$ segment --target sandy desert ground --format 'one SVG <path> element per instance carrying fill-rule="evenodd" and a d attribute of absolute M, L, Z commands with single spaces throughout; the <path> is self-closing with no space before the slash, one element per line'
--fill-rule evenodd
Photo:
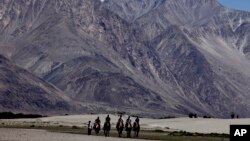
<path fill-rule="evenodd" d="M 141 117 L 140 122 L 142 129 L 149 130 L 154 130 L 159 129 L 157 130 L 172 131 L 182 131 L 202 133 L 222 133 L 229 134 L 229 126 L 233 124 L 233 125 L 244 124 L 250 124 L 250 119 L 216 119 L 190 118 L 183 118 L 161 119 L 152 119 L 142 118 Z M 77 126 L 81 127 L 86 126 L 86 125 L 89 120 L 94 121 L 94 119 L 98 116 L 99 116 L 102 122 L 102 125 L 105 119 L 106 115 L 102 114 L 101 115 L 81 115 L 59 116 L 49 117 L 34 119 L 22 119 L 4 120 L 0 120 L 0 124 L 1 122 L 7 125 L 22 125 L 31 124 L 49 126 L 56 126 L 60 125 L 69 126 Z M 116 115 L 110 115 L 111 119 L 112 126 L 114 127 L 117 120 L 118 120 L 118 116 Z M 127 119 L 127 115 L 122 118 Z M 134 121 L 135 117 L 132 117 L 132 121 Z"/>
<path fill-rule="evenodd" d="M 12 129 L 0 128 L 0 141 L 125 141 L 129 140 L 130 141 L 136 141 L 134 140 L 136 139 L 115 138 L 110 137 L 106 138 L 104 137 L 80 135 L 72 134 L 60 133 L 50 132 L 43 130 L 25 129 Z M 137 141 L 145 141 L 143 140 L 136 140 Z"/>

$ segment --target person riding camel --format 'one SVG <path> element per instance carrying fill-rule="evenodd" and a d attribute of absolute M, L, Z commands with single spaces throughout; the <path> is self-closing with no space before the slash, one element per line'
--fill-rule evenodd
<path fill-rule="evenodd" d="M 107 115 L 106 120 L 107 123 L 110 123 L 110 119 L 111 120 L 109 116 L 110 115 Z"/>
<path fill-rule="evenodd" d="M 97 119 L 96 118 L 95 123 L 99 124 L 99 126 L 101 122 L 98 116 Z"/>
<path fill-rule="evenodd" d="M 129 115 L 126 121 L 126 125 L 131 125 L 131 120 Z"/>
<path fill-rule="evenodd" d="M 124 126 L 122 116 L 121 114 L 120 116 L 117 123 L 116 128 L 118 132 L 119 137 L 123 136 L 122 135 L 122 133 Z"/>
<path fill-rule="evenodd" d="M 122 116 L 121 114 L 118 120 L 118 124 L 120 122 L 123 122 Z"/>
<path fill-rule="evenodd" d="M 135 123 L 136 121 L 139 125 L 139 117 L 137 116 L 135 120 Z"/>
<path fill-rule="evenodd" d="M 101 128 L 101 122 L 98 116 L 96 120 L 95 119 L 94 127 L 93 127 L 95 131 L 96 135 L 98 135 Z"/>
<path fill-rule="evenodd" d="M 131 137 L 131 133 L 132 127 L 130 116 L 129 115 L 126 121 L 125 128 L 127 132 L 127 137 L 130 138 Z"/>
<path fill-rule="evenodd" d="M 119 119 L 118 119 L 116 128 L 118 128 L 118 126 L 123 126 L 123 122 L 122 115 L 120 115 Z"/>
<path fill-rule="evenodd" d="M 105 137 L 109 136 L 109 134 L 111 127 L 110 120 L 111 120 L 109 116 L 108 114 L 105 120 L 105 122 L 103 128 Z"/>
<path fill-rule="evenodd" d="M 126 121 L 126 123 L 131 123 L 131 122 L 130 115 Z"/>
<path fill-rule="evenodd" d="M 126 121 L 126 128 L 132 128 L 131 125 L 131 120 L 129 115 Z"/>
<path fill-rule="evenodd" d="M 136 137 L 140 136 L 139 135 L 140 127 L 139 121 L 140 121 L 138 116 L 137 116 L 133 125 L 134 135 Z"/>

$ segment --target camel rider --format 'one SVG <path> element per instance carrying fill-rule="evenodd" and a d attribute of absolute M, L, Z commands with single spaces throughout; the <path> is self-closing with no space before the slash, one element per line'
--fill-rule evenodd
<path fill-rule="evenodd" d="M 130 116 L 129 116 L 126 122 L 128 123 L 132 123 L 131 122 Z"/>
<path fill-rule="evenodd" d="M 97 119 L 96 118 L 95 123 L 99 124 L 99 126 L 101 122 L 98 116 Z"/>
<path fill-rule="evenodd" d="M 116 126 L 117 130 L 121 127 L 123 128 L 123 121 L 122 116 L 121 114 L 119 118 Z"/>
<path fill-rule="evenodd" d="M 129 116 L 126 121 L 126 128 L 131 128 L 131 121 L 130 116 Z"/>
<path fill-rule="evenodd" d="M 136 121 L 139 125 L 139 117 L 137 116 L 135 120 L 135 123 Z"/>
<path fill-rule="evenodd" d="M 110 123 L 110 119 L 111 120 L 109 116 L 110 115 L 107 115 L 106 120 L 107 123 Z"/>
<path fill-rule="evenodd" d="M 122 115 L 121 114 L 118 120 L 118 123 L 121 122 L 123 123 Z"/>

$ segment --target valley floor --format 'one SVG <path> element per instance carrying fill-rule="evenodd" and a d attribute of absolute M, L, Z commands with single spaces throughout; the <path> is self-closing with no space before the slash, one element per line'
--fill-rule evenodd
<path fill-rule="evenodd" d="M 175 131 L 183 131 L 195 133 L 201 133 L 208 134 L 212 133 L 223 134 L 229 134 L 229 129 L 230 125 L 234 124 L 238 125 L 239 124 L 248 124 L 250 123 L 250 119 L 218 119 L 188 118 L 183 118 L 161 119 L 155 119 L 141 118 L 140 120 L 141 128 L 144 130 L 150 130 Z M 106 115 L 102 114 L 98 115 L 81 115 L 59 116 L 49 117 L 34 119 L 18 119 L 4 120 L 0 120 L 0 124 L 9 125 L 23 125 L 50 126 L 67 126 L 72 127 L 70 126 L 86 127 L 89 120 L 93 121 L 92 122 L 99 116 L 101 120 L 101 125 L 104 122 Z M 117 120 L 118 120 L 118 116 L 116 115 L 111 115 L 110 114 L 112 127 L 114 128 Z M 135 117 L 131 117 L 132 121 L 134 121 Z M 124 116 L 124 121 L 127 117 L 128 116 Z"/>
<path fill-rule="evenodd" d="M 102 130 L 99 136 L 94 135 L 88 136 L 86 134 L 87 130 L 86 129 L 87 123 L 89 120 L 93 121 L 98 116 L 100 117 L 102 124 L 106 116 L 107 115 L 102 114 L 98 115 L 81 115 L 59 116 L 41 118 L 33 119 L 5 119 L 0 120 L 0 141 L 72 141 L 81 141 L 118 141 L 135 140 L 134 138 L 130 139 L 124 138 L 113 138 L 117 136 L 117 132 L 115 129 L 115 124 L 118 118 L 118 115 L 110 115 L 112 128 L 110 135 L 112 137 L 107 138 L 103 136 L 103 132 Z M 231 124 L 246 124 L 250 122 L 250 119 L 207 119 L 199 118 L 195 119 L 185 118 L 161 119 L 153 119 L 141 118 L 140 121 L 141 126 L 140 139 L 153 140 L 176 141 L 220 141 L 227 141 L 230 139 L 228 138 L 229 126 Z M 123 133 L 123 137 L 127 136 L 126 135 L 125 130 Z M 135 117 L 132 117 L 132 121 L 134 121 Z M 128 117 L 124 116 L 124 120 Z"/>
<path fill-rule="evenodd" d="M 0 141 L 125 141 L 130 140 L 128 141 L 133 141 L 136 139 L 128 139 L 124 138 L 124 139 L 117 138 L 113 138 L 111 137 L 107 138 L 100 136 L 91 136 L 74 134 L 62 133 L 50 132 L 43 130 L 26 129 L 22 129 L 4 128 L 0 128 Z"/>

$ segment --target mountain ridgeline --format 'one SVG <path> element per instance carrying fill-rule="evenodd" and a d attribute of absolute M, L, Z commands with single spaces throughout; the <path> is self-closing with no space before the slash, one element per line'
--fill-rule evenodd
<path fill-rule="evenodd" d="M 232 111 L 243 117 L 250 117 L 250 13 L 226 8 L 215 0 L 106 0 L 102 2 L 98 0 L 5 0 L 0 2 L 0 53 L 16 65 L 27 70 L 49 86 L 53 86 L 56 90 L 50 97 L 58 96 L 58 90 L 62 96 L 67 98 L 66 102 L 68 108 L 64 111 L 85 112 L 96 112 L 125 111 L 129 113 L 156 117 L 167 116 L 180 116 L 192 113 L 216 117 L 229 117 Z M 54 106 L 44 105 L 46 111 L 55 111 Z M 7 94 L 2 92 L 1 99 L 8 101 Z M 15 109 L 15 105 L 8 105 L 8 109 Z M 8 94 L 14 96 L 16 92 L 10 91 Z M 6 105 L 2 104 L 1 109 L 6 109 Z M 30 111 L 27 107 L 20 111 Z M 30 97 L 28 91 L 26 97 Z M 29 102 L 30 98 L 24 99 Z"/>

